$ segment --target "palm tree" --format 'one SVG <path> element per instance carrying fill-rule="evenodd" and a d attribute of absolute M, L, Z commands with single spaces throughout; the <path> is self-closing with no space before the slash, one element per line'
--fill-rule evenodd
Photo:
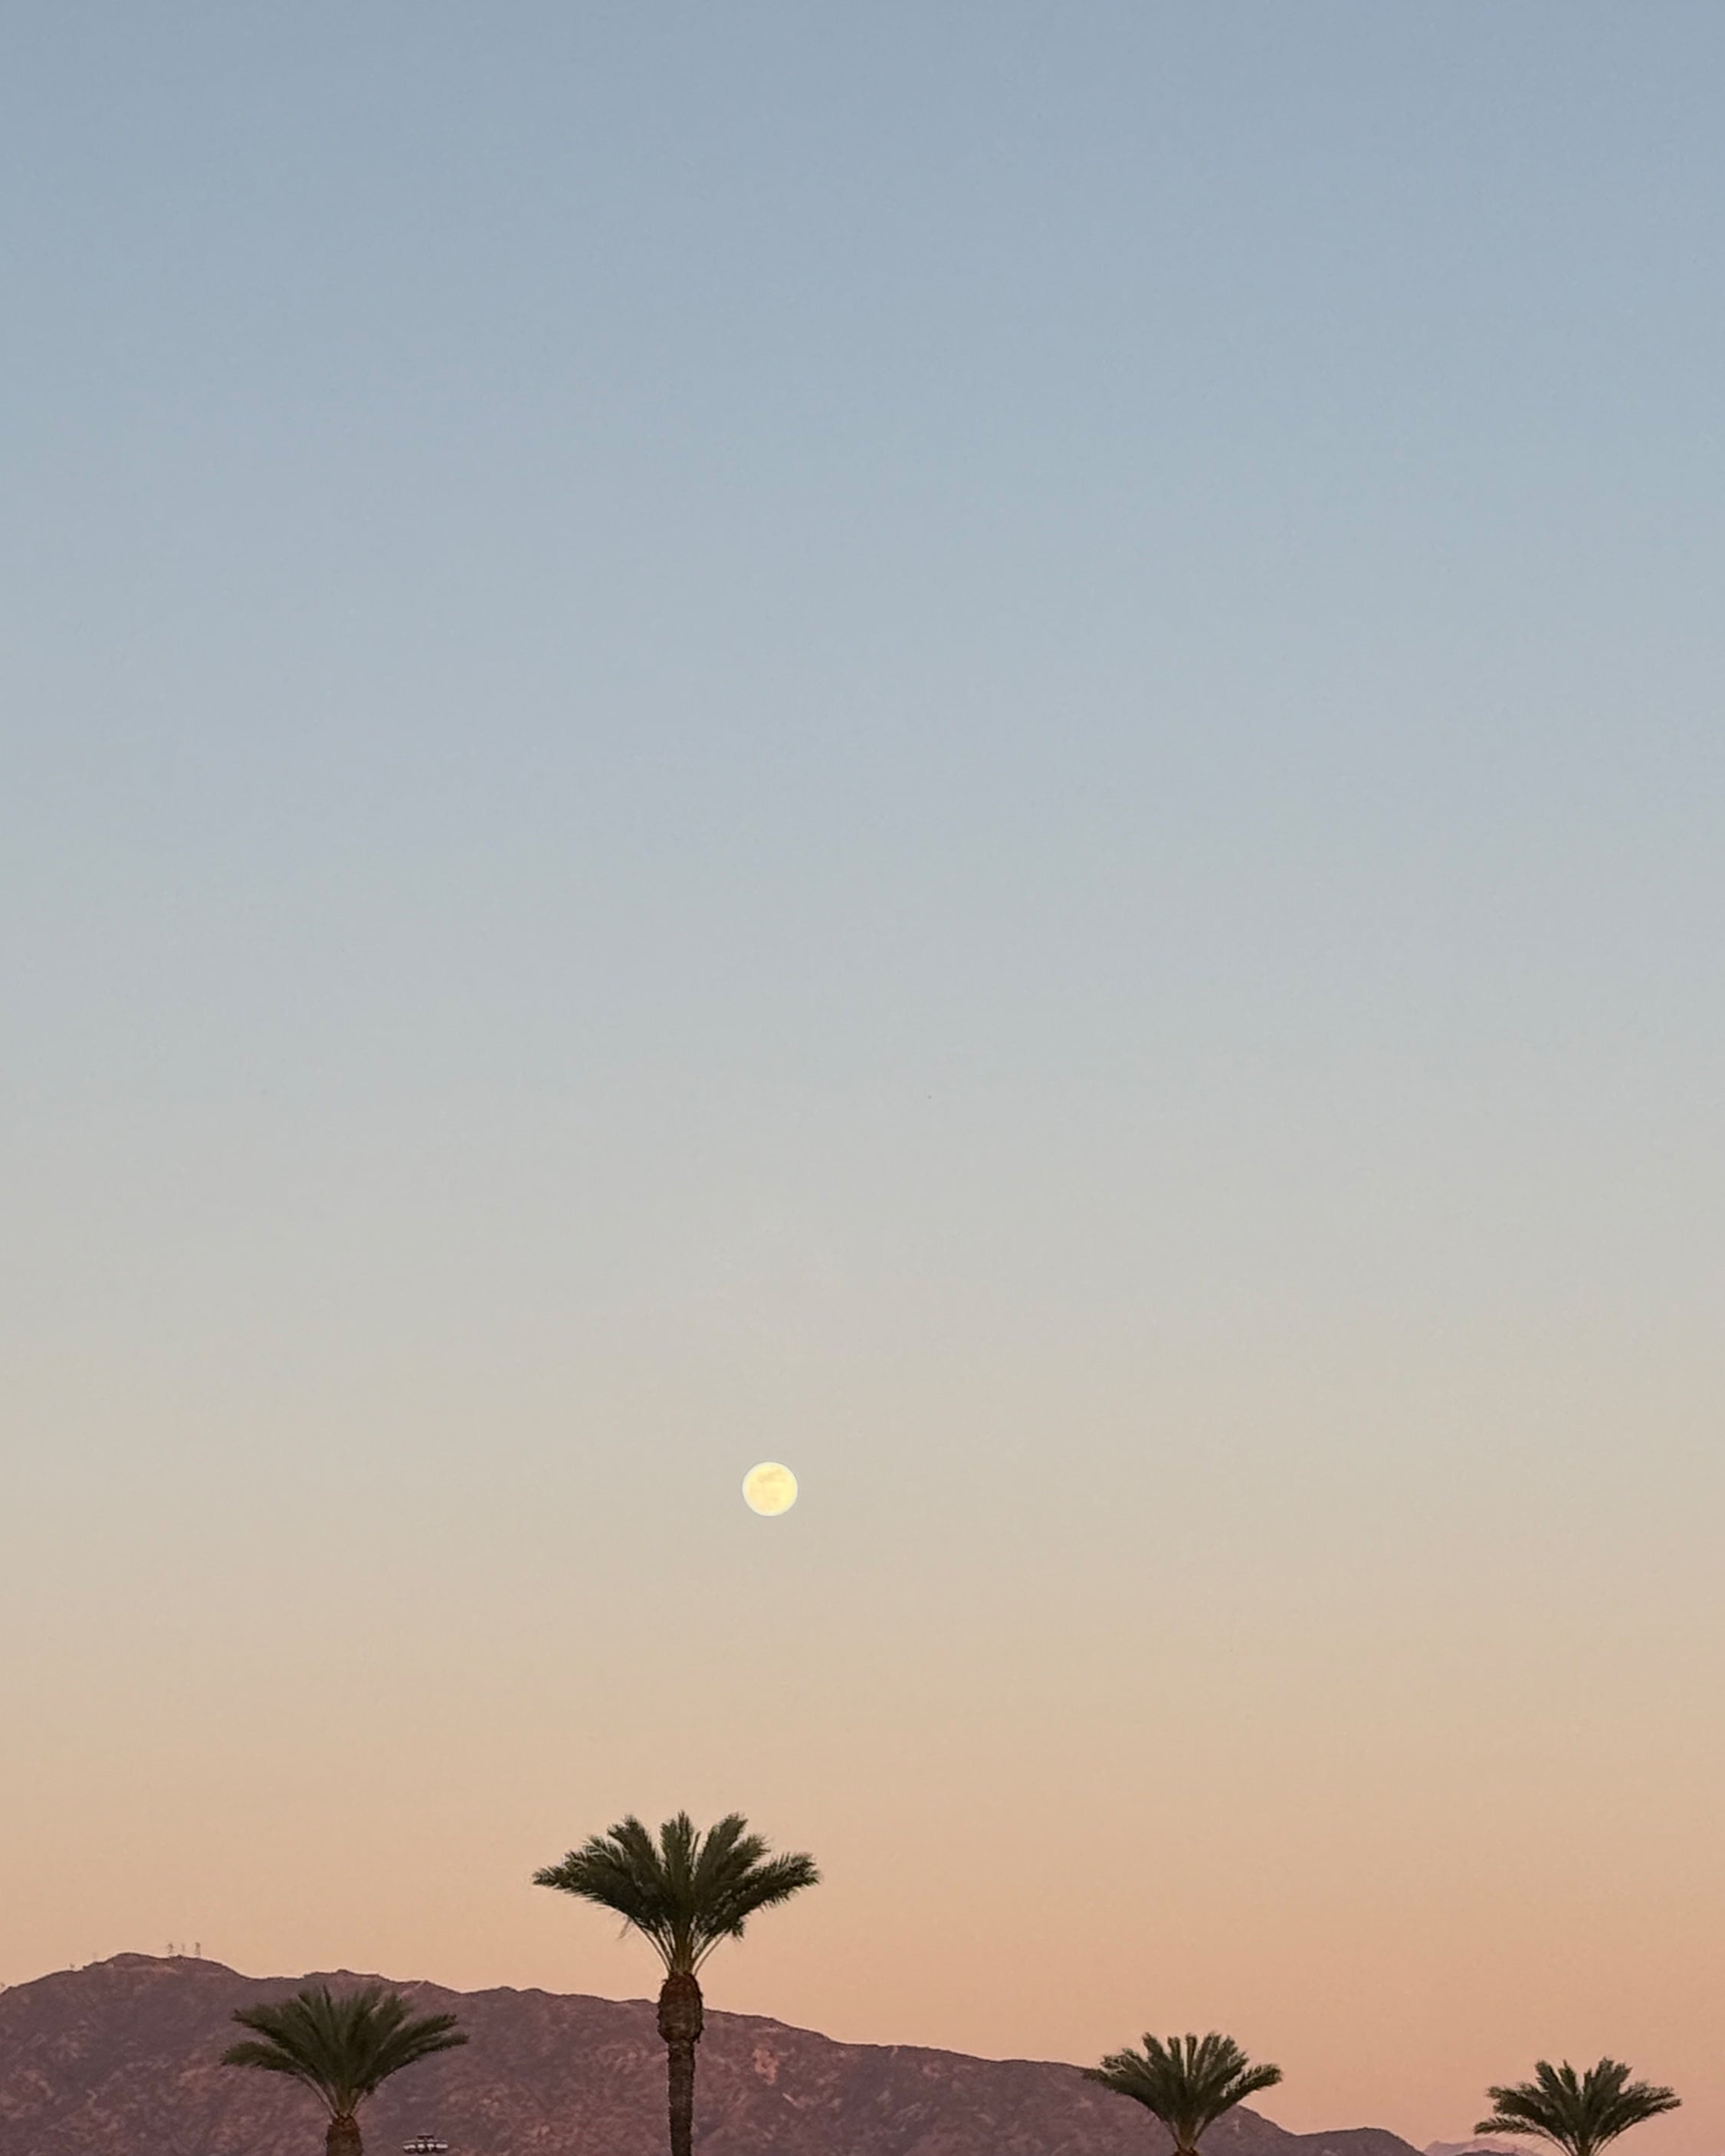
<path fill-rule="evenodd" d="M 1177 2156 L 1192 2156 L 1207 2128 L 1245 2097 L 1278 2084 L 1283 2077 L 1279 2066 L 1251 2064 L 1234 2039 L 1212 2031 L 1200 2039 L 1191 2034 L 1162 2042 L 1147 2032 L 1142 2051 L 1129 2049 L 1106 2056 L 1098 2067 L 1086 2070 L 1086 2076 L 1138 2102 L 1170 2131 Z"/>
<path fill-rule="evenodd" d="M 1680 2100 L 1670 2087 L 1629 2081 L 1630 2066 L 1607 2057 L 1579 2076 L 1567 2060 L 1558 2068 L 1544 2059 L 1537 2062 L 1533 2082 L 1490 2087 L 1486 2092 L 1494 2107 L 1493 2116 L 1477 2123 L 1475 2133 L 1530 2135 L 1543 2138 L 1569 2156 L 1592 2156 L 1630 2128 L 1650 2118 L 1679 2107 Z"/>
<path fill-rule="evenodd" d="M 805 1853 L 770 1856 L 765 1842 L 737 1813 L 723 1818 L 703 1835 L 684 1812 L 661 1825 L 658 1841 L 632 1815 L 534 1876 L 534 1883 L 562 1891 L 613 1911 L 652 1943 L 665 1969 L 658 2004 L 658 2030 L 667 2047 L 669 2122 L 671 2156 L 691 2156 L 696 2045 L 703 2030 L 703 2000 L 696 1972 L 720 1943 L 742 1935 L 747 1917 L 819 1881 L 815 1861 Z"/>
<path fill-rule="evenodd" d="M 451 2013 L 413 2016 L 408 2002 L 400 1993 L 375 1984 L 334 1995 L 326 1984 L 303 1989 L 290 1999 L 237 2010 L 233 2019 L 262 2040 L 238 2042 L 223 2053 L 222 2063 L 288 2075 L 314 2091 L 330 2112 L 326 2156 L 362 2156 L 362 2143 L 356 2115 L 361 2103 L 397 2071 L 423 2059 L 468 2043 Z"/>

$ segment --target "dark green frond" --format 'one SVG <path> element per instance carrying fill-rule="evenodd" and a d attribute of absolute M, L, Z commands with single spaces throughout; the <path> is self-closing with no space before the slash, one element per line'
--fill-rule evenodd
<path fill-rule="evenodd" d="M 1680 2100 L 1669 2087 L 1629 2081 L 1630 2069 L 1624 2063 L 1606 2057 L 1579 2076 L 1568 2060 L 1555 2066 L 1548 2061 L 1538 2061 L 1532 2082 L 1491 2087 L 1486 2092 L 1494 2107 L 1491 2116 L 1476 2125 L 1476 2133 L 1532 2135 L 1545 2139 L 1570 2156 L 1592 2156 L 1634 2126 L 1679 2107 Z"/>
<path fill-rule="evenodd" d="M 239 2066 L 290 2075 L 321 2090 L 320 2084 L 307 2065 L 267 2042 L 249 2041 L 234 2044 L 223 2052 L 220 2062 L 225 2066 Z"/>
<path fill-rule="evenodd" d="M 1213 2031 L 1201 2039 L 1192 2034 L 1163 2041 L 1147 2033 L 1142 2051 L 1129 2049 L 1106 2056 L 1098 2067 L 1087 2070 L 1087 2076 L 1140 2103 L 1168 2128 L 1179 2152 L 1194 2151 L 1203 2133 L 1219 2117 L 1248 2096 L 1276 2085 L 1282 2079 L 1281 2069 L 1274 2065 L 1252 2065 L 1235 2040 Z"/>
<path fill-rule="evenodd" d="M 222 2063 L 288 2075 L 314 2091 L 335 2116 L 350 2116 L 383 2082 L 408 2065 L 469 2041 L 450 2013 L 414 2015 L 404 1995 L 377 1984 L 336 1995 L 326 1986 L 306 1987 L 289 1999 L 238 2010 L 232 2018 L 254 2037 L 235 2044 L 223 2054 Z"/>
<path fill-rule="evenodd" d="M 602 1835 L 595 1835 L 558 1863 L 535 1872 L 535 1883 L 572 1894 L 612 1911 L 650 1941 L 670 1974 L 693 1974 L 721 1939 L 741 1936 L 748 1917 L 819 1881 L 814 1859 L 805 1855 L 770 1856 L 763 1838 L 750 1831 L 742 1815 L 729 1815 L 702 1835 L 685 1812 L 663 1823 L 657 1843 L 639 1820 L 631 1815 Z"/>

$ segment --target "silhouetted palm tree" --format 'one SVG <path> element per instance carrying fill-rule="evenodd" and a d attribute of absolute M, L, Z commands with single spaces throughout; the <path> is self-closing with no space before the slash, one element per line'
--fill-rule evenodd
<path fill-rule="evenodd" d="M 1206 2129 L 1243 2098 L 1281 2082 L 1281 2069 L 1271 2064 L 1252 2066 L 1234 2039 L 1212 2031 L 1201 2039 L 1191 2034 L 1162 2042 L 1147 2032 L 1142 2051 L 1129 2049 L 1106 2056 L 1098 2067 L 1086 2070 L 1087 2077 L 1137 2102 L 1165 2125 L 1173 2137 L 1177 2156 L 1192 2156 Z"/>
<path fill-rule="evenodd" d="M 1487 2088 L 1494 2115 L 1477 2123 L 1475 2133 L 1532 2135 L 1542 2138 L 1571 2156 L 1591 2156 L 1636 2124 L 1680 2107 L 1680 2100 L 1670 2087 L 1629 2081 L 1630 2067 L 1606 2057 L 1579 2076 L 1568 2061 L 1555 2068 L 1548 2060 L 1537 2061 L 1533 2082 Z"/>
<path fill-rule="evenodd" d="M 362 2102 L 396 2072 L 420 2060 L 468 2043 L 451 2013 L 414 2016 L 403 1994 L 376 1984 L 336 1995 L 325 1985 L 305 1988 L 288 2000 L 238 2010 L 232 2018 L 262 2040 L 238 2042 L 224 2052 L 222 2063 L 287 2075 L 314 2091 L 330 2112 L 326 2156 L 362 2156 L 362 2142 L 356 2115 Z"/>
<path fill-rule="evenodd" d="M 633 1815 L 568 1854 L 560 1864 L 535 1872 L 535 1883 L 563 1891 L 613 1911 L 650 1942 L 666 1971 L 658 2003 L 658 2030 L 667 2047 L 669 2123 L 672 2156 L 691 2156 L 696 2045 L 703 2031 L 703 2003 L 696 1973 L 719 1943 L 742 1936 L 747 1917 L 819 1881 L 815 1861 L 806 1853 L 773 1856 L 741 1815 L 729 1815 L 702 1835 L 683 1812 L 661 1825 L 658 1842 Z"/>

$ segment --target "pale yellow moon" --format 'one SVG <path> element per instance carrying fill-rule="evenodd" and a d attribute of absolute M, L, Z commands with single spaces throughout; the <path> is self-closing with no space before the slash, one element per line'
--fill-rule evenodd
<path fill-rule="evenodd" d="M 752 1468 L 743 1480 L 742 1494 L 749 1507 L 758 1515 L 773 1517 L 788 1511 L 797 1502 L 798 1485 L 794 1473 L 779 1463 L 762 1462 Z"/>

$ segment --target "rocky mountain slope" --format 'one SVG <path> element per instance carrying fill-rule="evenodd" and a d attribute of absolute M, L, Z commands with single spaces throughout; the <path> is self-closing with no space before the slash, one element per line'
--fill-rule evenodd
<path fill-rule="evenodd" d="M 236 2005 L 285 1995 L 305 1979 L 250 1979 L 208 1961 L 127 1955 L 0 1992 L 0 2156 L 318 2156 L 323 2136 L 316 2102 L 271 2076 L 218 2067 Z M 845 2045 L 765 2019 L 710 2013 L 698 2066 L 696 2143 L 701 2156 L 1165 2156 L 1167 2140 L 1139 2109 L 1060 2064 L 984 2060 L 916 2047 Z M 387 2156 L 413 2133 L 438 2133 L 458 2156 L 664 2156 L 665 2065 L 650 2004 L 503 1989 L 465 1994 L 417 1984 L 407 1987 L 424 2010 L 454 2010 L 472 2036 L 468 2047 L 407 2071 L 362 2114 L 369 2156 Z M 1206 2140 L 1206 2156 L 1414 2156 L 1408 2143 L 1378 2128 L 1296 2137 L 1244 2109 L 1225 2118 Z"/>

